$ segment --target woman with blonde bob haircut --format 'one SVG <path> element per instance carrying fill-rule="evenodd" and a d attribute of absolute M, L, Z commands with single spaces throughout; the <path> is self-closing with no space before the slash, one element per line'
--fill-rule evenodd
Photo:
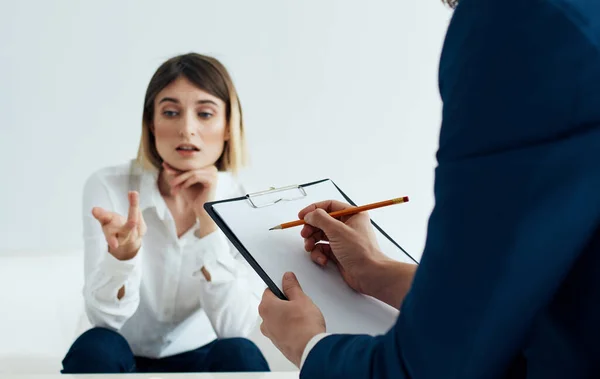
<path fill-rule="evenodd" d="M 193 53 L 172 57 L 161 65 L 150 80 L 143 107 L 142 133 L 137 159 L 123 165 L 104 168 L 92 174 L 86 181 L 83 198 L 83 216 L 85 245 L 84 294 L 87 315 L 93 326 L 76 340 L 63 361 L 63 373 L 268 371 L 269 366 L 258 348 L 246 338 L 258 324 L 258 305 L 264 285 L 202 208 L 207 201 L 243 195 L 244 191 L 235 174 L 245 165 L 246 157 L 242 111 L 235 87 L 225 67 L 215 58 Z"/>
<path fill-rule="evenodd" d="M 184 57 L 197 60 L 200 66 L 208 65 L 212 70 L 202 73 L 192 69 L 188 74 L 189 78 L 192 82 L 226 102 L 226 113 L 227 130 L 230 138 L 224 142 L 224 150 L 222 155 L 216 163 L 218 171 L 229 171 L 236 173 L 246 164 L 247 158 L 241 105 L 234 85 L 225 67 L 217 60 L 211 57 L 194 54 L 190 54 Z M 144 105 L 142 128 L 142 136 L 137 161 L 147 168 L 161 169 L 163 161 L 156 148 L 152 130 L 154 107 L 153 102 L 163 86 L 163 81 L 156 79 L 148 88 Z M 181 75 L 179 71 L 183 68 L 182 57 L 175 57 L 165 63 L 154 76 L 169 79 Z"/>

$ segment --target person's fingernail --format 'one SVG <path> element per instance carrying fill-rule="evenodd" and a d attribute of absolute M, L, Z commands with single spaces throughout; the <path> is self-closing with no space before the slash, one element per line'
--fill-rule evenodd
<path fill-rule="evenodd" d="M 320 265 L 324 265 L 325 263 L 325 258 L 323 257 L 319 257 L 317 260 Z"/>
<path fill-rule="evenodd" d="M 284 275 L 284 280 L 293 280 L 294 278 L 294 274 L 291 272 L 286 272 Z"/>

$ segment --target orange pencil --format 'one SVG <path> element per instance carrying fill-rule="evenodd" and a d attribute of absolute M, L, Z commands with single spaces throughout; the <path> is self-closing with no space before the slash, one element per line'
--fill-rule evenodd
<path fill-rule="evenodd" d="M 330 216 L 335 218 L 354 214 L 365 211 L 386 206 L 408 202 L 409 198 L 407 196 L 403 197 L 374 203 L 357 207 L 353 207 L 343 210 L 329 213 Z M 285 229 L 298 226 L 306 224 L 304 220 L 298 220 L 294 221 L 281 224 L 269 229 L 270 230 L 278 230 Z"/>

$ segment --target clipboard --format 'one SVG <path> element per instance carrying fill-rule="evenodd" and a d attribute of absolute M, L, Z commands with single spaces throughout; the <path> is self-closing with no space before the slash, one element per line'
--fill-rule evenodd
<path fill-rule="evenodd" d="M 322 268 L 313 263 L 304 248 L 303 240 L 299 233 L 300 227 L 283 230 L 269 231 L 268 228 L 280 223 L 297 219 L 297 213 L 306 206 L 316 202 L 330 199 L 342 201 L 357 206 L 330 178 L 304 184 L 270 189 L 235 198 L 214 201 L 205 203 L 204 208 L 217 225 L 273 293 L 281 299 L 287 300 L 280 286 L 284 271 L 294 271 L 303 289 L 321 310 L 326 320 L 328 332 L 350 333 L 383 334 L 394 324 L 398 314 L 398 310 L 376 299 L 358 293 L 349 288 L 331 261 L 326 268 Z M 416 260 L 409 254 L 378 225 L 371 219 L 381 250 L 393 259 L 409 263 L 418 264 Z"/>

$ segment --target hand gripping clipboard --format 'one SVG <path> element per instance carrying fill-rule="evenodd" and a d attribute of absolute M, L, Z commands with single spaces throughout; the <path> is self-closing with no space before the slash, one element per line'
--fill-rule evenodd
<path fill-rule="evenodd" d="M 327 325 L 328 332 L 335 333 L 384 334 L 393 324 L 398 314 L 398 310 L 373 298 L 357 293 L 348 287 L 331 261 L 326 268 L 319 267 L 310 260 L 309 254 L 304 251 L 304 244 L 300 233 L 301 227 L 271 231 L 267 230 L 272 226 L 297 219 L 298 211 L 310 204 L 325 200 L 337 200 L 356 205 L 331 179 L 323 179 L 315 182 L 267 190 L 236 198 L 208 202 L 203 206 L 213 220 L 275 295 L 282 299 L 287 300 L 281 288 L 282 275 L 288 271 L 294 271 L 303 289 L 323 312 Z M 415 264 L 419 263 L 411 256 L 380 227 L 372 221 L 381 250 L 387 255 L 399 261 Z"/>

